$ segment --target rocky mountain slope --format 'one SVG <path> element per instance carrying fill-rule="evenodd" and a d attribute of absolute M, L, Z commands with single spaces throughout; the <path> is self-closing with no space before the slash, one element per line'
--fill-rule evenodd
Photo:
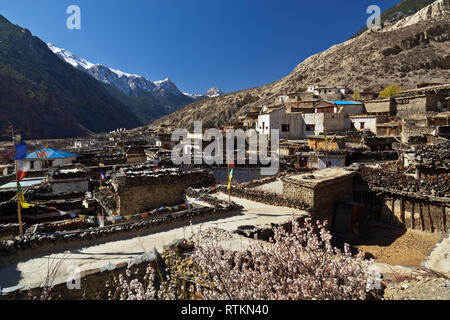
<path fill-rule="evenodd" d="M 59 138 L 79 136 L 94 132 L 110 131 L 120 127 L 131 128 L 137 126 L 141 123 L 128 107 L 118 101 L 97 81 L 88 75 L 75 69 L 62 61 L 38 38 L 33 36 L 30 31 L 10 23 L 7 19 L 0 15 L 0 131 L 4 132 L 10 120 L 18 128 L 22 129 L 24 138 Z"/>
<path fill-rule="evenodd" d="M 377 32 L 366 31 L 362 34 L 310 57 L 298 65 L 291 74 L 273 83 L 257 88 L 249 89 L 194 103 L 153 123 L 152 126 L 157 126 L 162 123 L 173 124 L 179 127 L 191 128 L 194 120 L 202 120 L 205 127 L 217 127 L 232 122 L 249 111 L 251 107 L 271 103 L 277 95 L 305 90 L 308 85 L 321 84 L 342 84 L 353 90 L 369 90 L 378 91 L 387 86 L 396 83 L 405 88 L 413 88 L 420 83 L 448 83 L 450 78 L 450 0 L 437 0 L 430 5 L 386 28 Z"/>
<path fill-rule="evenodd" d="M 101 64 L 95 64 L 85 59 L 80 57 L 65 49 L 60 48 L 51 43 L 47 43 L 49 48 L 64 61 L 81 71 L 85 72 L 106 85 L 108 89 L 116 98 L 129 107 L 145 122 L 152 121 L 164 115 L 172 113 L 182 107 L 189 104 L 206 98 L 223 94 L 219 89 L 215 88 L 210 89 L 206 94 L 202 95 L 183 93 L 179 90 L 175 83 L 168 78 L 163 80 L 154 82 L 142 76 L 135 74 L 131 74 L 105 66 Z M 119 93 L 113 87 L 120 91 Z"/>
<path fill-rule="evenodd" d="M 436 0 L 402 0 L 397 4 L 381 13 L 381 21 L 383 25 L 388 25 L 396 22 L 404 18 L 415 14 L 415 13 L 433 3 Z M 357 36 L 368 30 L 367 29 L 366 25 L 355 35 Z"/>

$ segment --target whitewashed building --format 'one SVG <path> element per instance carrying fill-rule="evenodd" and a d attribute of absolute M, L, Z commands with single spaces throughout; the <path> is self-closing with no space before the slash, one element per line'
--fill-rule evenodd
<path fill-rule="evenodd" d="M 350 115 L 347 119 L 347 128 L 352 129 L 359 131 L 369 130 L 375 134 L 377 134 L 377 116 L 365 115 Z"/>
<path fill-rule="evenodd" d="M 265 112 L 259 115 L 256 130 L 260 134 L 269 136 L 272 129 L 279 129 L 280 139 L 294 140 L 303 139 L 311 135 L 319 135 L 324 133 L 342 131 L 351 128 L 350 116 L 363 114 L 365 110 L 363 104 L 357 102 L 345 101 L 323 101 L 314 106 L 310 113 L 286 112 L 286 107 L 275 109 L 266 109 Z M 373 128 L 373 124 L 367 120 L 367 125 Z"/>
<path fill-rule="evenodd" d="M 270 136 L 270 132 L 274 129 L 278 129 L 279 133 L 280 139 L 295 140 L 300 139 L 304 137 L 304 123 L 300 113 L 286 113 L 286 109 L 285 107 L 273 110 L 270 110 L 265 113 L 258 116 L 258 120 L 256 130 L 260 134 Z"/>

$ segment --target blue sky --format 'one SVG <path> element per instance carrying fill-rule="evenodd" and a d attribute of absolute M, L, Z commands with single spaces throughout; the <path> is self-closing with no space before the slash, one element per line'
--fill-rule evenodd
<path fill-rule="evenodd" d="M 183 92 L 203 93 L 212 86 L 216 86 L 227 92 L 263 85 L 277 80 L 289 74 L 298 64 L 311 55 L 348 39 L 364 25 L 368 17 L 366 10 L 369 5 L 375 4 L 384 10 L 396 4 L 400 0 L 351 0 L 343 1 L 321 0 L 309 1 L 297 0 L 119 0 L 1 0 L 0 13 L 12 22 L 26 28 L 46 42 L 51 42 L 95 63 L 100 63 L 126 72 L 140 74 L 154 81 L 170 77 Z M 66 8 L 73 3 L 81 7 L 82 30 L 67 30 L 66 25 Z"/>

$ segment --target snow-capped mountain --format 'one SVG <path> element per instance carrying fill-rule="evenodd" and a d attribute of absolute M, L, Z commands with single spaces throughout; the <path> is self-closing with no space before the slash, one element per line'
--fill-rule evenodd
<path fill-rule="evenodd" d="M 207 91 L 205 95 L 210 98 L 216 97 L 220 96 L 224 94 L 221 90 L 216 87 L 213 87 Z"/>
<path fill-rule="evenodd" d="M 145 123 L 152 122 L 160 117 L 171 113 L 191 103 L 212 97 L 216 97 L 223 93 L 215 87 L 210 89 L 207 93 L 203 95 L 183 93 L 177 88 L 176 84 L 168 78 L 154 82 L 140 75 L 128 73 L 99 64 L 95 64 L 83 58 L 77 56 L 69 51 L 48 43 L 48 48 L 61 59 L 76 68 L 87 73 L 97 80 L 105 84 L 106 88 L 114 97 L 127 106 Z"/>
<path fill-rule="evenodd" d="M 185 93 L 181 92 L 177 87 L 175 83 L 168 78 L 154 82 L 140 75 L 127 73 L 99 64 L 95 64 L 70 52 L 70 51 L 60 48 L 48 42 L 49 49 L 55 53 L 59 57 L 76 68 L 89 74 L 98 80 L 107 84 L 113 85 L 128 96 L 137 97 L 144 95 L 149 95 L 162 98 L 177 97 L 182 99 L 185 104 L 201 99 L 216 97 L 224 94 L 221 90 L 215 87 L 211 88 L 207 93 L 202 95 Z M 193 101 L 185 100 L 187 99 L 193 99 Z M 179 102 L 177 98 L 176 106 Z M 168 104 L 168 101 L 163 102 Z"/>
<path fill-rule="evenodd" d="M 142 76 L 124 72 L 99 64 L 95 64 L 83 58 L 79 57 L 67 50 L 58 47 L 48 42 L 48 47 L 63 60 L 80 70 L 88 73 L 96 79 L 102 82 L 115 86 L 124 93 L 129 96 L 138 97 L 143 95 L 167 98 L 171 96 L 192 98 L 188 95 L 183 94 L 169 78 L 159 81 L 154 82 Z M 189 103 L 189 101 L 184 102 Z"/>
<path fill-rule="evenodd" d="M 215 87 L 210 88 L 205 94 L 196 94 L 182 93 L 192 98 L 197 101 L 200 100 L 211 98 L 214 98 L 219 96 L 224 95 L 223 91 Z"/>

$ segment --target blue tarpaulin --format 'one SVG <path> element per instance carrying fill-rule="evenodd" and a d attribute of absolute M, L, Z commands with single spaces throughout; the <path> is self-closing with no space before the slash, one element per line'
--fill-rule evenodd
<path fill-rule="evenodd" d="M 32 153 L 27 154 L 27 155 L 25 159 L 44 159 L 42 158 L 49 159 L 62 159 L 69 158 L 77 156 L 77 154 L 75 154 L 59 150 L 52 149 L 48 148 L 45 148 Z"/>

